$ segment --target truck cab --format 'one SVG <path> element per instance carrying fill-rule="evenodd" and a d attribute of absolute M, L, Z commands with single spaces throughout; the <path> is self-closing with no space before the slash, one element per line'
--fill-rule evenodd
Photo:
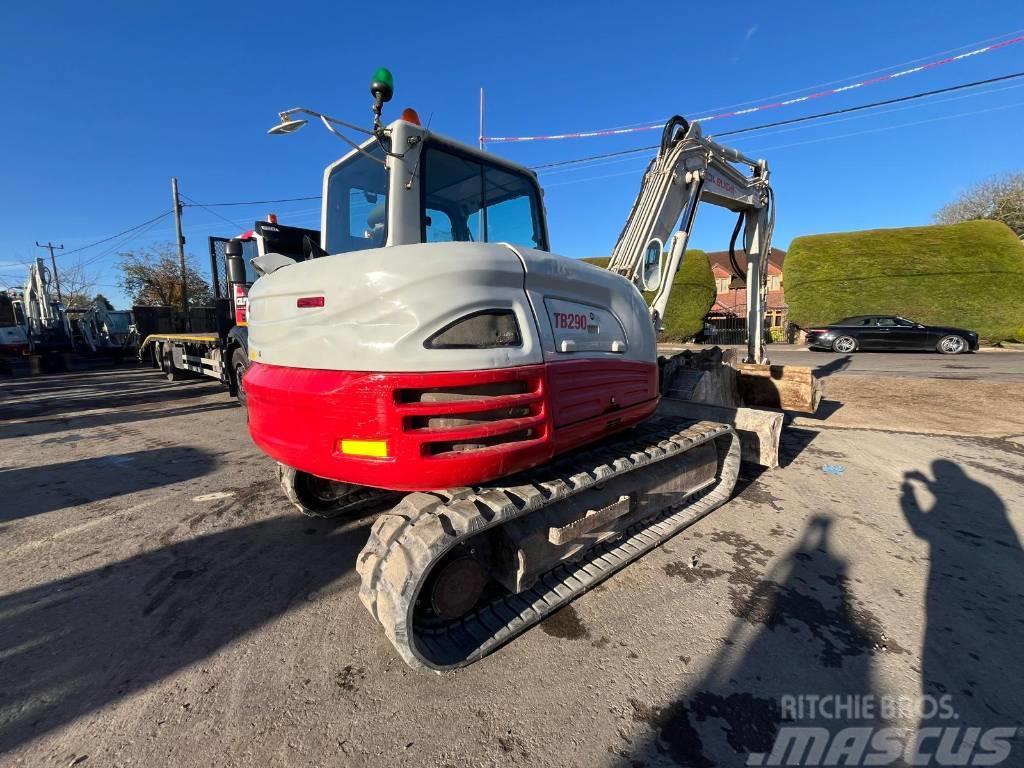
<path fill-rule="evenodd" d="M 22 356 L 28 354 L 30 350 L 29 338 L 26 330 L 25 319 L 21 310 L 21 303 L 6 293 L 0 293 L 0 355 Z"/>

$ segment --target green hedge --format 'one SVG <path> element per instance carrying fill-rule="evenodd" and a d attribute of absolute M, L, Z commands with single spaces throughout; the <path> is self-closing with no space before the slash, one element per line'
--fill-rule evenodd
<path fill-rule="evenodd" d="M 793 241 L 785 259 L 783 280 L 790 321 L 804 328 L 831 323 L 848 316 L 864 314 L 898 314 L 926 324 L 953 325 L 977 331 L 982 338 L 990 340 L 1024 340 L 1024 246 L 1009 228 L 1000 222 L 980 220 L 956 224 L 829 234 L 800 237 Z"/>
<path fill-rule="evenodd" d="M 664 341 L 687 341 L 702 330 L 704 318 L 714 303 L 716 292 L 714 277 L 704 250 L 687 250 L 682 264 L 675 277 L 664 320 L 665 329 L 659 340 Z M 588 262 L 604 268 L 610 260 L 605 257 L 584 259 Z M 654 293 L 646 293 L 645 298 L 649 304 L 654 298 Z"/>

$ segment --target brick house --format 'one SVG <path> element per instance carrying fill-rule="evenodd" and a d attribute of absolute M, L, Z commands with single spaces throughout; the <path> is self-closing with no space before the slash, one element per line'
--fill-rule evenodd
<path fill-rule="evenodd" d="M 708 324 L 722 328 L 742 328 L 742 322 L 746 314 L 746 286 L 742 277 L 732 266 L 728 251 L 707 252 L 707 255 L 716 284 L 716 299 L 707 317 Z M 772 248 L 767 261 L 768 291 L 766 311 L 766 323 L 771 330 L 772 339 L 779 340 L 785 334 L 788 310 L 785 300 L 782 282 L 782 266 L 786 253 L 780 249 Z M 736 261 L 742 272 L 746 271 L 746 256 L 740 249 L 736 254 Z"/>

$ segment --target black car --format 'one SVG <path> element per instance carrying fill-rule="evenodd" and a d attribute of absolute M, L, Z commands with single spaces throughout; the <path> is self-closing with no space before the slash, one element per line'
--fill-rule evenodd
<path fill-rule="evenodd" d="M 978 336 L 975 332 L 957 328 L 928 326 L 897 316 L 872 315 L 849 317 L 823 328 L 812 329 L 807 332 L 806 343 L 811 349 L 828 349 L 836 352 L 847 353 L 862 350 L 881 350 L 900 351 L 904 350 L 935 351 L 944 354 L 956 354 L 978 350 Z"/>

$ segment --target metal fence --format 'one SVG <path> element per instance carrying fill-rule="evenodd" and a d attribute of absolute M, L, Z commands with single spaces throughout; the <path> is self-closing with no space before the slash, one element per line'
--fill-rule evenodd
<path fill-rule="evenodd" d="M 746 317 L 724 312 L 717 313 L 712 312 L 705 317 L 703 331 L 694 339 L 698 343 L 715 345 L 746 344 L 747 338 Z M 788 322 L 788 308 L 768 310 L 765 317 L 766 329 L 765 338 L 770 343 L 794 343 L 798 329 Z"/>

